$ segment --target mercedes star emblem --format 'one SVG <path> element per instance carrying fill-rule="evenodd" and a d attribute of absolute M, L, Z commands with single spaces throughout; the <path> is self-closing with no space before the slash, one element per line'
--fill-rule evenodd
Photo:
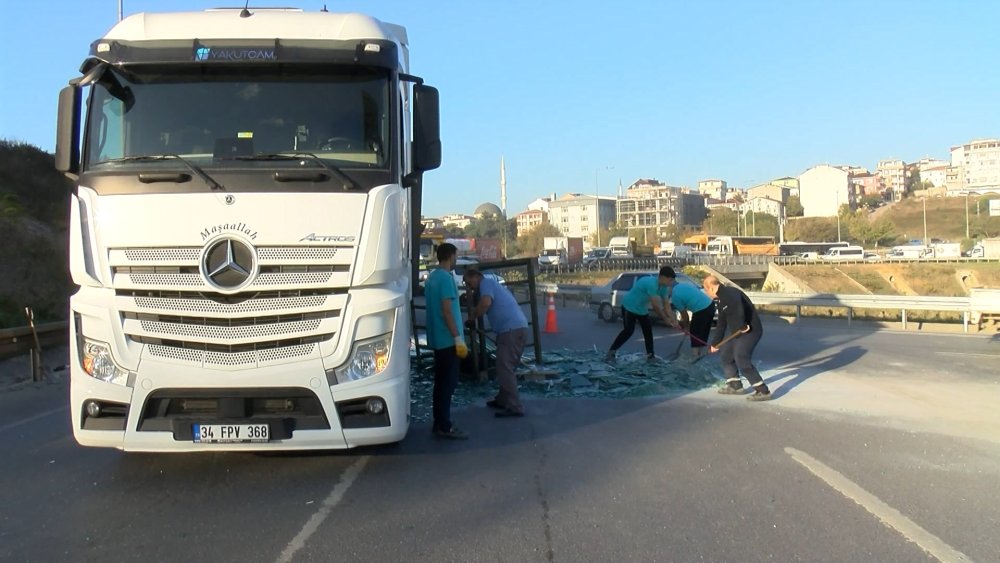
<path fill-rule="evenodd" d="M 251 246 L 237 239 L 225 238 L 214 241 L 206 248 L 203 257 L 201 266 L 202 274 L 208 283 L 221 291 L 230 292 L 240 289 L 250 281 L 255 271 L 255 252 Z"/>

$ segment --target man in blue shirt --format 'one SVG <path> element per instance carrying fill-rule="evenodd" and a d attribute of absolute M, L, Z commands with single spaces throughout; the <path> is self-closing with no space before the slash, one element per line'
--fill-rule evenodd
<path fill-rule="evenodd" d="M 433 425 L 433 434 L 439 437 L 453 439 L 466 439 L 469 435 L 453 425 L 450 416 L 451 399 L 458 382 L 459 359 L 467 356 L 468 352 L 463 331 L 457 289 L 452 271 L 455 265 L 457 250 L 453 244 L 443 243 L 436 248 L 438 266 L 428 277 L 425 283 L 427 344 L 434 352 Z"/>
<path fill-rule="evenodd" d="M 470 313 L 469 321 L 474 323 L 477 318 L 486 314 L 490 327 L 496 334 L 496 366 L 499 391 L 493 400 L 487 401 L 487 406 L 498 409 L 494 416 L 499 418 L 508 417 L 520 417 L 524 415 L 524 410 L 519 397 L 515 370 L 520 362 L 527 335 L 527 320 L 520 306 L 510 291 L 501 285 L 494 279 L 485 277 L 478 269 L 470 268 L 464 274 L 465 285 L 478 293 L 478 304 Z"/>
<path fill-rule="evenodd" d="M 629 340 L 634 332 L 636 322 L 640 324 L 644 339 L 647 361 L 655 361 L 653 346 L 652 327 L 648 312 L 651 307 L 659 314 L 665 323 L 675 328 L 679 328 L 679 324 L 669 309 L 668 300 L 670 283 L 675 273 L 669 266 L 663 266 L 656 277 L 650 275 L 637 279 L 632 288 L 622 299 L 622 315 L 624 328 L 618 335 L 606 355 L 606 361 L 614 363 L 617 350 Z"/>
<path fill-rule="evenodd" d="M 670 279 L 670 301 L 672 308 L 681 314 L 681 326 L 689 331 L 690 341 L 693 359 L 697 359 L 703 353 L 710 334 L 716 308 L 713 299 L 698 287 L 689 283 L 679 283 L 672 268 L 666 266 L 660 271 L 669 270 L 667 275 Z"/>

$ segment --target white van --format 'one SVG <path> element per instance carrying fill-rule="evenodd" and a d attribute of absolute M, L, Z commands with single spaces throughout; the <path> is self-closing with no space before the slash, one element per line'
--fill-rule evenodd
<path fill-rule="evenodd" d="M 864 250 L 861 246 L 853 245 L 831 248 L 827 253 L 822 255 L 821 259 L 825 261 L 864 261 Z"/>

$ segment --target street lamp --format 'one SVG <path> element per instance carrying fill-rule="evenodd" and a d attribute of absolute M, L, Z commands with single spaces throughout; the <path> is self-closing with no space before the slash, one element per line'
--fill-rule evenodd
<path fill-rule="evenodd" d="M 969 192 L 965 190 L 965 217 L 966 227 L 965 238 L 968 239 L 970 238 L 970 232 L 969 209 Z"/>
<path fill-rule="evenodd" d="M 840 207 L 839 198 L 839 191 L 835 192 L 836 198 L 836 208 L 837 224 L 838 242 L 842 242 L 841 233 Z"/>
<path fill-rule="evenodd" d="M 926 196 L 923 199 L 923 229 L 924 233 L 923 240 L 923 245 L 928 246 L 927 226 L 926 211 Z"/>
<path fill-rule="evenodd" d="M 595 213 L 597 228 L 597 247 L 601 247 L 601 232 L 600 234 L 601 227 L 600 210 L 598 177 L 600 170 L 609 170 L 614 169 L 614 166 L 607 165 L 607 166 L 595 168 Z"/>

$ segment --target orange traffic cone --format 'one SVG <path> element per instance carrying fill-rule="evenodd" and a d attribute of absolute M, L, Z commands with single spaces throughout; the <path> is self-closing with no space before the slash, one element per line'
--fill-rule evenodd
<path fill-rule="evenodd" d="M 558 333 L 554 295 L 555 294 L 549 293 L 548 296 L 548 300 L 546 324 L 544 330 L 545 333 Z"/>

